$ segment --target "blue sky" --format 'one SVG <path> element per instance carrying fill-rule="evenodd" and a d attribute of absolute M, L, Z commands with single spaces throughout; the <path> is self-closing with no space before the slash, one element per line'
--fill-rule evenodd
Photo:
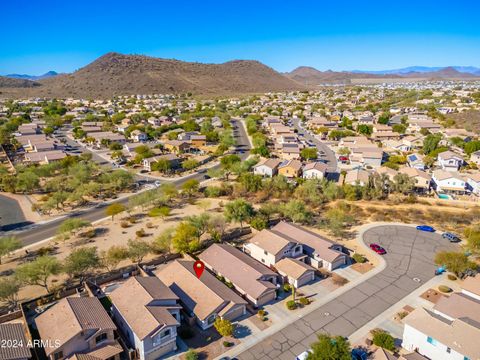
<path fill-rule="evenodd" d="M 480 28 L 477 24 L 480 11 L 480 2 L 475 0 L 465 1 L 426 0 L 356 1 L 338 0 L 334 1 L 234 0 L 215 1 L 211 0 L 186 1 L 138 0 L 133 1 L 87 0 L 78 1 L 0 0 L 0 74 L 15 73 L 41 74 L 49 70 L 64 72 L 74 71 L 109 51 L 146 55 L 184 60 L 217 63 L 235 59 L 253 59 L 261 61 L 279 71 L 289 71 L 300 65 L 313 66 L 321 70 L 388 69 L 416 65 L 434 66 L 463 65 L 480 66 Z"/>

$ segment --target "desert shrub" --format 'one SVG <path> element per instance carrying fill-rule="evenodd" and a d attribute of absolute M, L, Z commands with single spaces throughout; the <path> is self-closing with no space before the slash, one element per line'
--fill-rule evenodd
<path fill-rule="evenodd" d="M 49 255 L 51 255 L 55 250 L 52 246 L 48 246 L 46 247 L 42 247 L 37 250 L 37 253 L 39 257 Z"/>
<path fill-rule="evenodd" d="M 452 274 L 449 274 L 447 275 L 448 279 L 453 281 L 457 280 L 457 277 L 456 276 Z"/>
<path fill-rule="evenodd" d="M 257 313 L 259 317 L 264 317 L 266 315 L 266 311 L 261 309 L 257 311 Z"/>
<path fill-rule="evenodd" d="M 127 218 L 129 219 L 127 219 L 129 223 L 134 224 L 138 221 L 137 220 L 135 217 L 131 216 L 129 217 Z"/>
<path fill-rule="evenodd" d="M 121 228 L 128 228 L 130 226 L 128 222 L 126 221 L 122 221 L 120 224 Z"/>
<path fill-rule="evenodd" d="M 226 347 L 230 347 L 234 345 L 232 342 L 227 341 L 223 341 L 223 346 Z"/>
<path fill-rule="evenodd" d="M 439 285 L 438 288 L 440 292 L 446 293 L 450 293 L 452 290 L 451 288 L 445 285 Z"/>
<path fill-rule="evenodd" d="M 310 300 L 309 299 L 305 297 L 301 297 L 299 300 L 299 302 L 300 304 L 305 306 L 306 305 L 310 304 Z"/>
<path fill-rule="evenodd" d="M 80 233 L 77 235 L 81 238 L 87 239 L 91 239 L 91 238 L 95 237 L 96 233 L 95 234 L 95 229 L 90 229 L 88 230 Z"/>
<path fill-rule="evenodd" d="M 283 285 L 283 289 L 285 292 L 289 292 L 293 289 L 291 289 L 291 285 L 287 283 Z"/>
<path fill-rule="evenodd" d="M 147 222 L 146 225 L 147 228 L 150 229 L 154 227 L 153 223 L 149 222 Z"/>
<path fill-rule="evenodd" d="M 401 319 L 405 318 L 408 314 L 408 312 L 406 311 L 400 311 L 402 312 L 398 312 L 397 315 L 399 319 Z"/>
<path fill-rule="evenodd" d="M 185 357 L 185 359 L 188 360 L 198 360 L 199 358 L 199 357 L 198 353 L 193 350 L 194 349 L 190 349 L 186 352 Z"/>
<path fill-rule="evenodd" d="M 392 335 L 385 331 L 380 329 L 375 329 L 371 331 L 371 332 L 373 336 L 373 344 L 380 347 L 390 351 L 394 351 L 395 349 L 395 340 Z"/>
<path fill-rule="evenodd" d="M 140 238 L 140 237 L 144 237 L 146 234 L 145 230 L 143 228 L 141 229 L 140 229 L 135 232 L 136 236 Z"/>
<path fill-rule="evenodd" d="M 204 191 L 204 195 L 207 197 L 211 198 L 218 197 L 222 195 L 222 190 L 220 187 L 212 186 L 207 186 Z"/>
<path fill-rule="evenodd" d="M 351 257 L 353 258 L 355 262 L 360 263 L 365 263 L 367 260 L 364 256 L 358 253 L 356 253 Z"/>
<path fill-rule="evenodd" d="M 348 280 L 345 278 L 335 273 L 333 273 L 332 276 L 332 280 L 335 285 L 343 286 L 344 285 L 348 283 Z"/>
<path fill-rule="evenodd" d="M 296 309 L 297 307 L 297 305 L 295 301 L 294 300 L 290 300 L 286 302 L 286 305 L 287 309 L 292 310 Z"/>

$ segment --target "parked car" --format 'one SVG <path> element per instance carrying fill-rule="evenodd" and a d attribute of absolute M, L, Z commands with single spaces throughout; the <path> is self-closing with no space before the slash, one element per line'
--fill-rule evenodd
<path fill-rule="evenodd" d="M 367 360 L 368 358 L 368 353 L 365 349 L 361 348 L 354 348 L 353 350 L 352 348 L 351 354 L 352 360 Z"/>
<path fill-rule="evenodd" d="M 452 233 L 446 232 L 442 234 L 442 238 L 446 239 L 451 242 L 460 242 L 461 240 L 458 236 Z"/>
<path fill-rule="evenodd" d="M 157 179 L 154 183 L 155 188 L 156 187 L 160 187 L 161 186 L 161 182 L 158 180 Z"/>
<path fill-rule="evenodd" d="M 303 352 L 297 356 L 296 355 L 296 360 L 306 360 L 309 354 L 312 353 L 312 350 L 309 349 L 309 350 Z"/>
<path fill-rule="evenodd" d="M 374 243 L 373 243 L 369 245 L 371 249 L 377 253 L 377 254 L 382 255 L 386 254 L 386 250 L 378 244 Z"/>
<path fill-rule="evenodd" d="M 435 229 L 433 227 L 425 225 L 419 225 L 415 228 L 418 230 L 428 232 L 435 232 Z"/>

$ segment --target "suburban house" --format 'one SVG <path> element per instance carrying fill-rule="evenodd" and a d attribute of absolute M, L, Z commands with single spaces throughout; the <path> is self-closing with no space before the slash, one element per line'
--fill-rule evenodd
<path fill-rule="evenodd" d="M 375 170 L 375 171 L 378 175 L 383 176 L 381 175 L 387 176 L 390 181 L 394 181 L 395 176 L 399 173 L 395 170 L 391 168 L 387 167 L 381 167 Z"/>
<path fill-rule="evenodd" d="M 467 190 L 472 193 L 476 195 L 480 195 L 480 173 L 475 173 L 473 174 L 465 174 Z"/>
<path fill-rule="evenodd" d="M 480 354 L 480 312 L 480 297 L 476 296 L 475 292 L 480 293 L 480 277 L 468 277 L 462 287 L 473 287 L 474 291 L 471 296 L 469 290 L 453 294 L 448 297 L 442 297 L 435 305 L 432 310 L 421 308 L 416 309 L 404 319 L 405 325 L 404 329 L 402 347 L 410 351 L 414 351 L 431 359 L 480 360 Z"/>
<path fill-rule="evenodd" d="M 478 167 L 480 164 L 480 150 L 473 152 L 470 157 L 470 161 L 477 165 Z"/>
<path fill-rule="evenodd" d="M 282 159 L 275 159 L 271 158 L 273 159 L 266 159 L 263 161 L 257 164 L 253 167 L 253 170 L 254 174 L 263 176 L 264 177 L 272 177 L 277 174 L 279 165 L 282 163 Z"/>
<path fill-rule="evenodd" d="M 321 179 L 325 177 L 327 170 L 328 166 L 324 163 L 320 162 L 310 162 L 305 165 L 302 170 L 302 177 L 308 179 Z"/>
<path fill-rule="evenodd" d="M 457 172 L 451 171 L 447 171 L 439 169 L 434 171 L 432 176 L 432 180 L 433 188 L 438 192 L 444 192 L 464 194 L 466 191 L 466 181 L 462 175 Z"/>
<path fill-rule="evenodd" d="M 351 147 L 350 149 L 351 153 L 349 157 L 352 164 L 368 165 L 372 167 L 380 167 L 383 161 L 384 153 L 382 149 L 377 147 Z"/>
<path fill-rule="evenodd" d="M 233 284 L 234 288 L 239 292 L 256 307 L 261 306 L 275 299 L 276 295 L 277 274 L 267 267 L 241 251 L 229 245 L 223 244 L 213 244 L 198 256 L 212 272 L 219 276 L 223 276 L 226 280 Z"/>
<path fill-rule="evenodd" d="M 416 153 L 411 154 L 407 155 L 407 162 L 410 167 L 415 168 L 421 170 L 425 170 L 424 156 L 420 154 Z"/>
<path fill-rule="evenodd" d="M 325 239 L 318 235 L 301 227 L 291 223 L 282 221 L 269 230 L 265 229 L 256 234 L 244 248 L 246 252 L 255 259 L 263 263 L 268 266 L 276 267 L 277 262 L 285 258 L 293 258 L 302 261 L 315 268 L 324 268 L 330 271 L 347 264 L 347 255 L 342 252 L 342 246 Z"/>
<path fill-rule="evenodd" d="M 176 341 L 177 333 L 177 328 L 180 324 L 180 307 L 177 303 L 178 297 L 163 283 L 156 276 L 148 277 L 134 276 L 123 283 L 109 295 L 112 302 L 112 315 L 131 347 L 135 349 L 140 360 L 154 360 L 177 349 Z"/>
<path fill-rule="evenodd" d="M 171 170 L 179 167 L 181 162 L 179 158 L 174 154 L 165 154 L 163 155 L 154 156 L 152 157 L 143 159 L 143 165 L 144 169 L 148 171 L 152 171 L 152 164 L 156 163 L 156 162 L 165 160 L 169 162 Z"/>
<path fill-rule="evenodd" d="M 283 277 L 283 282 L 288 283 L 296 288 L 298 288 L 314 280 L 315 278 L 315 269 L 309 265 L 297 259 L 291 258 L 282 258 L 277 264 L 276 262 L 275 268 L 279 274 Z"/>
<path fill-rule="evenodd" d="M 147 141 L 148 137 L 145 133 L 137 129 L 133 131 L 132 131 L 130 135 L 130 139 L 131 139 L 135 142 L 143 142 Z"/>
<path fill-rule="evenodd" d="M 190 143 L 188 141 L 176 140 L 168 140 L 163 143 L 164 148 L 169 151 L 175 153 L 181 153 L 189 151 L 190 147 Z"/>
<path fill-rule="evenodd" d="M 463 282 L 461 292 L 479 301 L 480 301 L 480 275 L 476 275 L 475 277 L 467 277 Z"/>
<path fill-rule="evenodd" d="M 301 152 L 301 148 L 299 144 L 297 143 L 289 143 L 285 144 L 281 144 L 280 153 L 281 157 L 288 160 L 297 160 L 301 158 L 300 154 Z"/>
<path fill-rule="evenodd" d="M 463 157 L 451 151 L 444 151 L 446 152 L 439 153 L 437 159 L 439 164 L 443 170 L 452 171 L 456 171 L 460 168 L 463 163 Z"/>
<path fill-rule="evenodd" d="M 359 185 L 363 186 L 367 184 L 369 180 L 370 174 L 369 172 L 363 169 L 359 168 L 356 169 L 348 171 L 345 176 L 344 181 L 345 184 L 355 185 Z"/>
<path fill-rule="evenodd" d="M 89 134 L 88 135 L 88 136 L 93 138 L 98 146 L 103 142 L 101 141 L 105 141 L 109 143 L 116 142 L 116 143 L 125 144 L 126 140 L 124 136 L 124 135 L 119 134 L 108 131 L 106 132 L 96 132 Z"/>
<path fill-rule="evenodd" d="M 60 150 L 49 150 L 51 151 L 35 152 L 31 152 L 25 153 L 25 156 L 24 161 L 30 163 L 43 164 L 47 164 L 64 159 L 67 155 L 67 154 Z"/>
<path fill-rule="evenodd" d="M 191 135 L 190 138 L 191 146 L 198 148 L 206 145 L 206 137 L 207 136 L 198 134 L 199 135 Z"/>
<path fill-rule="evenodd" d="M 405 174 L 414 180 L 414 184 L 415 190 L 422 192 L 426 192 L 430 190 L 432 177 L 424 171 L 420 170 L 416 168 L 407 167 L 403 167 L 399 169 L 399 173 Z"/>
<path fill-rule="evenodd" d="M 39 315 L 35 320 L 36 325 L 41 339 L 46 341 L 45 352 L 49 360 L 58 360 L 71 358 L 75 355 L 84 355 L 91 359 L 112 360 L 119 360 L 122 348 L 115 339 L 114 334 L 117 328 L 97 297 L 69 297 L 62 299 L 55 305 Z"/>
<path fill-rule="evenodd" d="M 302 168 L 302 164 L 300 161 L 296 160 L 284 160 L 278 167 L 278 174 L 284 176 L 288 178 L 295 178 L 300 176 Z"/>
<path fill-rule="evenodd" d="M 209 271 L 204 271 L 199 279 L 194 272 L 194 261 L 186 260 L 177 260 L 159 268 L 155 273 L 178 297 L 187 317 L 195 321 L 201 329 L 205 330 L 213 325 L 217 317 L 233 321 L 239 317 L 246 314 L 246 304 L 248 303 L 214 276 Z"/>
<path fill-rule="evenodd" d="M 4 323 L 0 325 L 0 341 L 5 341 L 5 345 L 0 346 L 0 359 L 5 360 L 26 360 L 31 358 L 32 356 L 30 349 L 27 345 L 27 339 L 25 333 L 24 325 L 21 323 Z M 16 346 L 8 346 L 9 342 L 11 344 L 16 344 Z"/>

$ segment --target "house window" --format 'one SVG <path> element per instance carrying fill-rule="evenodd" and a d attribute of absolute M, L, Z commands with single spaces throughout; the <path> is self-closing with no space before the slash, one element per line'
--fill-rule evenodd
<path fill-rule="evenodd" d="M 431 337 L 427 337 L 427 342 L 433 345 L 434 346 L 436 346 L 438 342 L 436 341 L 438 340 L 436 340 Z"/>
<path fill-rule="evenodd" d="M 214 323 L 216 318 L 216 315 L 214 314 L 210 316 L 207 320 L 207 324 L 210 325 Z"/>
<path fill-rule="evenodd" d="M 447 347 L 446 351 L 447 353 L 451 353 L 451 348 L 449 347 Z"/>
<path fill-rule="evenodd" d="M 58 360 L 63 358 L 63 351 L 59 351 L 59 352 L 54 353 L 54 360 Z"/>
<path fill-rule="evenodd" d="M 103 341 L 107 340 L 107 338 L 108 338 L 106 333 L 104 333 L 102 334 L 98 336 L 97 336 L 95 340 L 97 344 Z"/>
<path fill-rule="evenodd" d="M 171 332 L 170 329 L 168 329 L 161 334 L 161 338 L 164 338 L 170 336 Z"/>
<path fill-rule="evenodd" d="M 268 253 L 265 249 L 264 251 L 264 255 L 268 255 Z"/>

